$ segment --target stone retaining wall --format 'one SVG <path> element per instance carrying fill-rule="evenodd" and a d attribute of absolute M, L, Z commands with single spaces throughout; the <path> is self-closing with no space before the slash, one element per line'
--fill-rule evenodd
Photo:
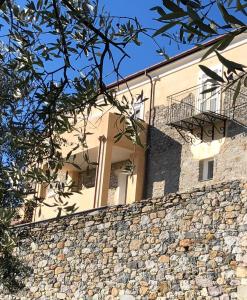
<path fill-rule="evenodd" d="M 246 299 L 247 291 L 247 184 L 234 181 L 179 194 L 170 194 L 162 198 L 149 199 L 127 206 L 120 206 L 104 208 L 54 220 L 23 226 L 15 229 L 20 236 L 20 243 L 16 253 L 20 259 L 33 269 L 32 275 L 25 279 L 25 287 L 14 295 L 0 287 L 0 300 L 15 299 L 23 300 L 36 299 L 43 300 L 64 299 L 107 300 L 161 299 L 184 299 L 189 300 L 218 299 L 222 300 L 235 299 Z"/>

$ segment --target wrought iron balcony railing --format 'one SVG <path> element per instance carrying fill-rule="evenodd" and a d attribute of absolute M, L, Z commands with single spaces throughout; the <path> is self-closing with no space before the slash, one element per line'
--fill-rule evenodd
<path fill-rule="evenodd" d="M 234 104 L 233 101 L 235 89 L 234 88 L 228 89 L 223 93 L 221 87 L 206 93 L 202 93 L 205 86 L 200 85 L 169 96 L 168 101 L 169 104 L 167 109 L 166 124 L 176 128 L 181 135 L 181 130 L 190 132 L 193 134 L 199 130 L 201 139 L 203 138 L 203 132 L 206 127 L 211 127 L 212 139 L 214 139 L 214 131 L 218 129 L 216 124 L 219 122 L 224 123 L 222 133 L 225 134 L 225 128 L 226 120 L 231 120 L 247 128 L 247 92 L 246 95 L 243 87 L 240 92 Z"/>
<path fill-rule="evenodd" d="M 220 119 L 240 119 L 237 121 L 246 121 L 247 103 L 247 94 L 241 91 L 234 105 L 233 102 L 234 88 L 229 89 L 223 93 L 221 87 L 219 87 L 215 90 L 202 95 L 203 87 L 202 85 L 200 85 L 177 93 L 172 95 L 168 97 L 169 108 L 168 109 L 167 124 L 171 125 L 176 123 L 181 122 L 189 118 L 202 116 L 205 115 L 211 115 Z"/>

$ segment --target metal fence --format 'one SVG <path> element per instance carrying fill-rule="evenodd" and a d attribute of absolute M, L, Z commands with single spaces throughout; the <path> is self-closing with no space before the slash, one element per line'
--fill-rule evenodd
<path fill-rule="evenodd" d="M 246 95 L 244 89 L 240 91 L 240 92 L 234 104 L 233 101 L 235 91 L 234 88 L 228 89 L 223 92 L 221 87 L 218 87 L 214 90 L 203 93 L 204 85 L 199 85 L 171 95 L 167 98 L 168 102 L 168 115 L 166 119 L 168 124 L 174 123 L 200 114 L 205 112 L 209 112 L 220 115 L 229 119 L 234 120 L 246 126 L 247 126 L 247 92 Z"/>

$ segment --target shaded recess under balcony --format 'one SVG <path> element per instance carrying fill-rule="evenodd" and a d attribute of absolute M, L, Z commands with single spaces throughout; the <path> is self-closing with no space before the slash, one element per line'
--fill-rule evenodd
<path fill-rule="evenodd" d="M 171 95 L 167 99 L 169 104 L 167 109 L 166 124 L 176 129 L 186 142 L 192 142 L 196 139 L 203 141 L 207 141 L 226 136 L 226 126 L 228 119 L 246 128 L 247 124 L 246 111 L 247 113 L 247 92 L 242 89 L 239 94 L 234 104 L 233 102 L 234 88 L 229 89 L 223 93 L 221 87 L 219 87 L 214 91 L 202 94 L 204 87 L 202 84 Z"/>
<path fill-rule="evenodd" d="M 125 122 L 121 122 L 121 115 L 109 112 L 100 117 L 91 118 L 87 125 L 86 130 L 91 133 L 87 137 L 87 147 L 76 149 L 71 157 L 67 161 L 58 175 L 58 182 L 62 183 L 66 186 L 68 181 L 73 183 L 72 191 L 75 193 L 61 200 L 70 205 L 75 205 L 77 212 L 91 209 L 103 206 L 129 203 L 141 200 L 142 196 L 143 182 L 143 175 L 145 163 L 145 148 L 134 144 L 125 135 L 117 142 L 115 137 L 120 131 L 124 131 Z M 45 187 L 40 186 L 40 197 L 44 199 L 44 202 L 50 205 L 57 203 L 62 207 L 58 201 L 56 195 L 56 182 Z M 33 220 L 38 221 L 43 219 L 54 218 L 57 214 L 57 206 L 49 207 L 42 205 L 42 210 L 39 216 L 39 209 L 36 209 Z M 78 131 L 66 133 L 63 137 L 69 142 L 62 148 L 64 158 L 78 142 Z M 140 128 L 139 137 L 144 146 L 146 142 L 146 124 L 142 121 L 143 131 Z M 84 126 L 84 123 L 78 123 L 78 130 Z M 62 214 L 66 213 L 63 209 Z"/>

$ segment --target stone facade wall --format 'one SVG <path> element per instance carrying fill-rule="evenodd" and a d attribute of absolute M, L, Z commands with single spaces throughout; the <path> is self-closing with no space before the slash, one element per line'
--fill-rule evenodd
<path fill-rule="evenodd" d="M 193 150 L 197 150 L 191 144 L 186 142 L 179 134 L 176 129 L 166 125 L 169 121 L 168 107 L 163 105 L 154 108 L 152 113 L 153 125 L 149 127 L 149 150 L 147 158 L 147 164 L 145 192 L 144 194 L 145 198 L 152 197 L 161 197 L 167 193 L 181 191 L 195 187 L 200 187 L 206 184 L 210 185 L 233 179 L 245 179 L 247 175 L 247 127 L 232 121 L 227 121 L 226 128 L 226 135 L 224 139 L 222 134 L 217 136 L 216 140 L 220 143 L 220 149 L 214 157 L 214 178 L 207 182 L 199 182 L 199 159 L 193 154 Z M 246 105 L 236 110 L 236 121 L 247 124 Z M 212 140 L 205 142 L 207 146 L 212 144 Z M 204 147 L 202 153 L 207 156 L 207 152 Z M 197 145 L 198 152 L 200 152 L 201 145 Z M 241 103 L 243 103 L 243 97 L 241 96 Z M 231 97 L 230 92 L 227 97 Z"/>
<path fill-rule="evenodd" d="M 247 126 L 247 118 L 246 114 L 247 106 L 247 88 L 243 86 L 241 87 L 240 92 L 234 103 L 233 102 L 235 90 L 238 84 L 234 84 L 233 87 L 225 92 L 225 96 L 223 105 L 223 109 L 225 112 L 225 114 L 239 123 L 245 126 Z M 245 77 L 245 81 L 246 79 L 247 77 Z"/>
<path fill-rule="evenodd" d="M 32 274 L 24 280 L 25 287 L 14 295 L 0 287 L 0 299 L 5 300 L 54 300 L 58 299 L 75 300 L 135 300 L 170 299 L 201 300 L 220 299 L 218 300 L 246 299 L 247 289 L 247 184 L 235 181 L 182 193 L 173 193 L 161 198 L 150 199 L 126 206 L 118 206 L 89 211 L 58 219 L 15 228 L 20 237 L 19 247 L 15 250 L 18 257 L 32 269 Z"/>
<path fill-rule="evenodd" d="M 189 147 L 184 142 L 182 138 L 175 129 L 170 128 L 169 126 L 165 125 L 168 121 L 168 107 L 164 106 L 155 107 L 153 113 L 153 125 L 149 127 L 148 144 L 149 144 L 147 160 L 146 161 L 146 173 L 145 198 L 152 197 L 162 197 L 165 193 L 176 192 L 179 190 L 179 185 L 181 165 L 181 159 L 182 147 Z"/>

